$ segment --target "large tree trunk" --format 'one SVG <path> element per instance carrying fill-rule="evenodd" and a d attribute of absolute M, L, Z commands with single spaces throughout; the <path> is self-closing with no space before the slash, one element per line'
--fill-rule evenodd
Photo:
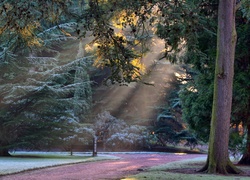
<path fill-rule="evenodd" d="M 211 125 L 210 135 L 209 142 L 209 147 L 208 158 L 206 164 L 200 171 L 205 171 L 209 173 L 219 173 L 223 174 L 232 173 L 239 173 L 240 171 L 235 167 L 234 167 L 229 158 L 228 150 L 229 134 L 231 112 L 232 98 L 232 89 L 234 70 L 234 60 L 236 39 L 235 20 L 235 12 L 236 0 L 219 0 L 218 19 L 217 44 L 217 52 L 215 72 L 214 85 L 214 90 L 213 103 Z"/>
<path fill-rule="evenodd" d="M 248 124 L 247 127 L 247 149 L 245 153 L 244 153 L 242 157 L 238 163 L 238 164 L 245 165 L 250 165 L 250 124 Z"/>

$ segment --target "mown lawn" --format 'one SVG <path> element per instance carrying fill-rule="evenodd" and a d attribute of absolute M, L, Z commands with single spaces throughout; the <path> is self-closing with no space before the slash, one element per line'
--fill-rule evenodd
<path fill-rule="evenodd" d="M 109 155 L 99 155 L 96 157 L 92 157 L 92 153 L 76 153 L 72 156 L 69 155 L 69 153 L 44 152 L 43 152 L 19 152 L 15 153 L 12 153 L 13 157 L 0 157 L 0 175 L 4 175 L 9 174 L 20 172 L 33 169 L 37 169 L 47 167 L 57 166 L 67 164 L 81 163 L 82 162 L 95 161 L 109 159 L 113 159 L 117 158 L 117 157 Z"/>
<path fill-rule="evenodd" d="M 131 176 L 121 179 L 124 180 L 250 180 L 250 176 L 240 176 L 234 175 L 236 176 L 230 175 L 226 176 L 222 175 L 214 175 L 210 174 L 198 173 L 194 170 L 196 170 L 200 169 L 205 163 L 205 161 L 206 160 L 197 158 L 198 159 L 190 160 L 186 160 L 175 162 L 170 163 L 163 165 L 155 166 L 149 169 L 148 169 L 144 172 Z M 174 172 L 177 171 L 186 168 L 190 168 L 194 169 L 193 173 L 178 173 Z M 246 172 L 246 171 L 250 172 L 250 167 L 248 166 L 241 166 L 240 169 L 241 169 Z"/>

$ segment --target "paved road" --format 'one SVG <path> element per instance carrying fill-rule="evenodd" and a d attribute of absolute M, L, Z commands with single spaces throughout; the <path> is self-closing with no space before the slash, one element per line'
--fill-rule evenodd
<path fill-rule="evenodd" d="M 121 158 L 118 160 L 108 160 L 96 162 L 91 162 L 69 165 L 67 165 L 36 170 L 0 177 L 1 180 L 115 180 L 120 179 L 129 175 L 136 174 L 143 170 L 152 166 L 163 164 L 171 162 L 178 161 L 200 157 L 205 157 L 205 155 L 198 155 L 193 154 L 189 155 L 171 154 L 166 153 L 162 154 L 142 153 L 144 154 L 114 154 Z"/>

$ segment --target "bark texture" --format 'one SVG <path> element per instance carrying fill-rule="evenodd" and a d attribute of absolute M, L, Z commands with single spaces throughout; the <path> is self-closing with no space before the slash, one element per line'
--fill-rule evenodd
<path fill-rule="evenodd" d="M 229 133 L 231 112 L 232 98 L 232 90 L 234 71 L 234 67 L 235 47 L 236 41 L 235 18 L 235 12 L 236 0 L 219 0 L 218 19 L 217 44 L 217 52 L 215 72 L 214 85 L 214 90 L 213 103 L 211 125 L 209 144 L 209 152 L 207 162 L 205 166 L 200 170 L 210 173 L 218 173 L 222 174 L 233 173 L 238 173 L 240 172 L 237 168 L 233 166 L 229 159 L 228 149 Z"/>

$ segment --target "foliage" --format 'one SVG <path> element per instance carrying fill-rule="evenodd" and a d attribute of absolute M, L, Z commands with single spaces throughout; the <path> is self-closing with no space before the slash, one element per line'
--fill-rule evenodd
<path fill-rule="evenodd" d="M 129 126 L 110 136 L 111 137 L 107 139 L 106 145 L 109 149 L 114 150 L 140 150 L 144 148 L 145 146 L 145 140 L 146 138 L 144 133 L 146 128 L 134 125 L 133 126 Z"/>
<path fill-rule="evenodd" d="M 215 58 L 214 53 L 214 48 L 216 40 L 215 37 L 205 33 L 200 40 L 203 45 L 199 46 L 203 51 L 207 53 L 207 59 L 206 64 L 201 64 L 204 62 L 201 58 L 201 61 L 194 61 L 191 66 L 186 66 L 184 70 L 187 77 L 190 77 L 188 81 L 184 77 L 181 81 L 186 83 L 182 85 L 182 89 L 180 92 L 180 96 L 182 105 L 183 119 L 189 124 L 190 128 L 194 129 L 200 139 L 206 142 L 208 139 L 209 130 L 211 115 L 211 107 L 213 84 L 213 72 L 214 67 L 212 59 Z M 248 90 L 248 66 L 247 59 L 249 59 L 248 51 L 248 47 L 249 25 L 245 23 L 244 17 L 243 19 L 240 13 L 238 13 L 237 20 L 237 30 L 239 37 L 236 48 L 235 72 L 234 85 L 233 104 L 232 113 L 232 117 L 231 122 L 236 125 L 243 121 L 245 125 L 248 120 Z"/>
<path fill-rule="evenodd" d="M 199 0 L 191 1 L 166 1 L 158 0 L 150 1 L 146 0 L 136 1 L 131 0 L 121 1 L 99 1 L 95 0 L 83 1 L 45 1 L 20 2 L 16 4 L 14 1 L 3 1 L 0 5 L 2 14 L 4 18 L 1 23 L 2 37 L 2 42 L 10 42 L 7 44 L 1 43 L 3 49 L 6 48 L 12 52 L 16 52 L 12 46 L 15 45 L 20 49 L 37 45 L 48 45 L 48 41 L 54 41 L 76 35 L 80 38 L 84 38 L 88 36 L 92 36 L 94 40 L 88 45 L 96 47 L 95 56 L 95 64 L 102 67 L 109 67 L 111 71 L 109 79 L 113 82 L 124 83 L 140 80 L 140 76 L 144 73 L 144 69 L 141 63 L 141 59 L 150 47 L 147 40 L 155 34 L 165 41 L 165 57 L 176 63 L 178 58 L 188 62 L 188 57 L 192 57 L 192 54 L 198 54 L 203 55 L 198 47 L 198 38 L 203 31 L 213 34 L 213 28 L 211 31 L 209 18 L 216 15 L 213 10 L 215 1 L 204 2 Z M 57 35 L 54 39 L 50 34 L 51 31 L 57 31 Z M 11 30 L 12 37 L 8 36 L 8 30 Z M 17 38 L 22 41 L 17 43 Z M 49 7 L 45 9 L 41 7 Z"/>
<path fill-rule="evenodd" d="M 41 61 L 46 58 L 33 57 L 26 61 L 22 60 L 18 67 L 15 63 L 7 64 L 3 64 L 1 68 L 6 70 L 1 72 L 3 84 L 0 86 L 1 92 L 0 96 L 1 98 L 1 137 L 0 139 L 1 149 L 10 149 L 23 148 L 27 149 L 48 148 L 54 146 L 58 143 L 63 143 L 62 140 L 73 134 L 75 129 L 74 128 L 78 123 L 84 120 L 83 118 L 90 106 L 90 102 L 88 99 L 91 95 L 91 90 L 89 93 L 90 82 L 87 76 L 83 76 L 82 72 L 87 70 L 85 65 L 83 67 L 86 58 L 82 58 L 61 66 L 55 66 L 57 62 L 52 58 L 47 58 L 42 65 Z M 81 87 L 81 92 L 78 88 Z M 10 137 L 9 132 L 12 132 Z"/>
<path fill-rule="evenodd" d="M 138 37 L 131 41 L 127 36 L 127 34 L 118 33 L 110 23 L 110 21 L 117 21 L 116 17 L 120 16 L 120 19 L 124 18 L 131 13 L 129 9 L 125 10 L 128 14 L 121 15 L 117 7 L 116 12 L 112 12 L 111 10 L 113 3 L 120 8 L 123 7 L 123 4 L 106 1 L 44 1 L 36 1 L 26 2 L 22 1 L 18 3 L 11 1 L 3 1 L 0 5 L 0 12 L 3 18 L 0 23 L 1 34 L 0 41 L 0 47 L 7 52 L 15 54 L 27 49 L 27 47 L 33 50 L 36 47 L 49 46 L 53 43 L 67 39 L 72 37 L 72 35 L 76 35 L 81 38 L 84 38 L 88 32 L 92 32 L 93 40 L 90 44 L 96 46 L 96 64 L 99 66 L 107 66 L 111 68 L 110 81 L 122 83 L 138 80 L 143 70 L 140 60 L 143 52 L 135 49 L 131 50 L 136 46 L 138 47 L 141 41 L 138 33 L 137 32 Z M 123 23 L 124 26 L 129 23 L 127 18 Z M 7 61 L 7 57 L 1 60 L 3 61 Z"/>
<path fill-rule="evenodd" d="M 211 103 L 212 99 L 213 88 L 212 79 L 213 81 L 212 75 L 212 71 L 210 74 L 206 73 L 202 74 L 202 73 L 189 74 L 189 70 L 186 70 L 187 76 L 191 76 L 193 78 L 189 81 L 187 81 L 187 83 L 182 85 L 180 93 L 180 96 L 182 108 L 182 116 L 184 121 L 188 123 L 189 128 L 190 128 L 195 131 L 197 137 L 204 142 L 207 142 L 209 137 L 209 128 L 211 117 L 211 111 L 212 107 Z"/>
<path fill-rule="evenodd" d="M 249 59 L 250 57 L 248 49 L 250 43 L 249 39 L 250 35 L 250 29 L 249 24 L 247 24 L 244 20 L 244 18 L 239 18 L 237 25 L 238 25 L 237 31 L 240 36 L 236 48 L 235 72 L 234 83 L 233 105 L 232 116 L 232 122 L 237 125 L 241 122 L 243 122 L 243 126 L 247 125 L 249 121 L 249 117 L 248 113 L 249 109 L 249 77 Z"/>
<path fill-rule="evenodd" d="M 99 139 L 97 140 L 102 142 L 104 146 L 104 150 L 129 150 L 142 149 L 144 146 L 145 136 L 144 134 L 146 130 L 142 127 L 138 126 L 130 126 L 125 123 L 125 121 L 116 118 L 112 116 L 109 112 L 105 111 L 99 114 L 98 114 L 96 118 L 95 119 L 95 123 L 93 128 L 95 132 L 95 134 L 98 138 Z"/>
<path fill-rule="evenodd" d="M 239 131 L 235 130 L 237 131 L 233 130 L 235 131 L 231 131 L 230 133 L 229 150 L 230 154 L 236 159 L 240 159 L 239 158 L 246 150 L 246 139 L 245 134 L 240 134 Z"/>
<path fill-rule="evenodd" d="M 175 145 L 180 144 L 190 147 L 192 149 L 196 146 L 198 145 L 198 141 L 194 134 L 184 126 L 184 125 L 177 121 L 177 119 L 172 115 L 158 115 L 158 120 L 152 130 L 151 135 L 149 135 L 149 146 L 153 146 L 158 144 L 162 146 L 166 146 L 169 144 Z"/>
<path fill-rule="evenodd" d="M 195 74 L 190 74 L 192 81 L 188 81 L 186 85 L 184 85 L 184 90 L 181 91 L 181 95 L 183 110 L 184 118 L 191 126 L 195 130 L 198 135 L 197 137 L 201 137 L 207 142 L 206 132 L 204 128 L 209 130 L 210 122 L 203 119 L 211 119 L 210 114 L 203 111 L 199 111 L 200 108 L 207 107 L 204 110 L 210 109 L 211 113 L 211 106 L 206 102 L 211 102 L 211 98 L 212 92 L 210 88 L 214 82 L 212 78 L 210 78 L 213 73 L 213 64 L 209 63 L 209 60 L 205 65 L 201 64 L 201 65 L 191 61 L 191 67 Z M 246 77 L 248 77 L 248 63 L 245 63 L 249 60 L 248 47 L 248 32 L 249 26 L 246 18 L 242 17 L 242 12 L 237 11 L 236 22 L 237 27 L 238 37 L 236 48 L 235 63 L 235 73 L 233 95 L 233 99 L 231 119 L 231 126 L 238 126 L 242 121 L 244 125 L 248 124 L 248 103 L 249 99 L 247 93 L 248 95 L 248 83 L 243 81 L 248 81 Z M 243 132 L 236 132 L 231 134 L 230 135 L 229 148 L 231 152 L 235 154 L 242 150 L 244 145 L 243 140 L 243 136 L 239 134 Z M 216 42 L 215 38 L 211 37 L 205 40 L 203 35 L 202 39 L 207 41 L 202 46 L 198 46 L 202 48 L 205 47 L 203 52 L 206 54 L 208 60 L 214 58 L 215 58 L 213 51 L 210 47 L 214 48 L 209 42 Z M 192 92 L 188 87 L 195 87 L 196 91 Z M 208 79 L 205 81 L 201 79 Z M 205 32 L 204 34 L 209 37 Z"/>
<path fill-rule="evenodd" d="M 85 147 L 91 147 L 92 149 L 93 141 L 94 133 L 95 133 L 92 127 L 83 123 L 75 123 L 73 129 L 72 127 L 72 131 L 67 131 L 69 132 L 65 133 L 63 137 L 61 137 L 62 144 L 59 145 L 59 148 L 61 148 L 67 151 L 70 151 L 71 155 L 73 155 L 73 151 L 77 149 L 78 151 L 80 147 L 82 149 Z"/>
<path fill-rule="evenodd" d="M 154 126 L 151 131 L 151 135 L 149 137 L 149 141 L 151 141 L 148 146 L 157 145 L 165 146 L 169 144 L 174 145 L 178 145 L 176 144 L 187 146 L 192 149 L 198 145 L 198 140 L 196 137 L 197 135 L 185 120 L 183 123 L 183 117 L 182 98 L 180 98 L 180 91 L 183 91 L 183 82 L 190 80 L 188 75 L 180 74 L 184 70 L 180 70 L 178 74 L 176 71 L 175 75 L 176 81 L 171 84 L 172 88 L 168 94 L 168 96 L 166 99 L 166 105 L 163 107 L 161 109 L 154 124 Z M 182 66 L 185 67 L 187 66 Z"/>
<path fill-rule="evenodd" d="M 243 14 L 243 16 L 247 18 L 248 20 L 250 17 L 250 4 L 248 0 L 242 0 L 240 1 L 241 3 L 241 7 L 240 8 Z"/>
<path fill-rule="evenodd" d="M 5 0 L 0 3 L 0 13 L 1 17 L 0 26 L 1 44 L 4 43 L 4 39 L 9 40 L 5 42 L 5 47 L 12 51 L 16 51 L 16 48 L 20 49 L 26 46 L 30 47 L 35 46 L 42 46 L 42 39 L 41 39 L 35 35 L 48 23 L 52 24 L 53 23 L 58 23 L 62 21 L 62 17 L 68 12 L 68 8 L 71 4 L 70 0 L 63 1 L 65 2 L 54 0 L 50 1 L 46 0 L 24 1 Z"/>

